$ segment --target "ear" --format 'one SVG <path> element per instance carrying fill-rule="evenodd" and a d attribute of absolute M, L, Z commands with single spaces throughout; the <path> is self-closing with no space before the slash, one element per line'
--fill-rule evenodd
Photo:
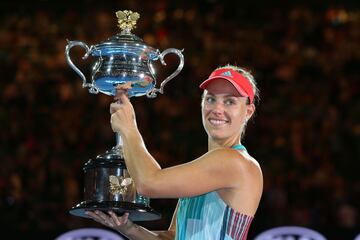
<path fill-rule="evenodd" d="M 254 113 L 256 108 L 254 104 L 253 103 L 248 105 L 247 104 L 246 113 L 246 119 L 247 121 L 251 118 Z"/>

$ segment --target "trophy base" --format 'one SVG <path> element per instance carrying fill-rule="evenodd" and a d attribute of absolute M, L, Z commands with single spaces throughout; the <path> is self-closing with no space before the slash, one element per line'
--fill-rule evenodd
<path fill-rule="evenodd" d="M 93 211 L 97 210 L 102 211 L 106 213 L 110 210 L 114 212 L 119 215 L 121 215 L 128 211 L 129 215 L 129 219 L 132 221 L 150 221 L 157 220 L 161 218 L 161 214 L 155 211 L 151 208 L 143 205 L 129 202 L 109 201 L 92 201 L 88 202 L 84 201 L 71 208 L 69 212 L 75 216 L 86 218 L 91 218 L 84 213 L 87 211 Z"/>

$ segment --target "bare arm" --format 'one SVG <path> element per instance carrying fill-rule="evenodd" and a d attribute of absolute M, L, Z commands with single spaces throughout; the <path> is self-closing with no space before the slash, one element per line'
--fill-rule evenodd
<path fill-rule="evenodd" d="M 220 189 L 227 188 L 234 188 L 239 182 L 234 180 L 238 179 L 238 175 L 241 174 L 241 165 L 239 159 L 239 155 L 235 150 L 223 149 L 218 149 L 206 154 L 191 162 L 168 168 L 161 169 L 153 157 L 148 153 L 140 135 L 138 132 L 134 132 L 124 137 L 124 153 L 126 164 L 130 174 L 136 183 L 137 189 L 143 195 L 155 198 L 175 198 L 193 196 Z"/>
<path fill-rule="evenodd" d="M 124 156 L 127 168 L 130 174 L 134 180 L 139 193 L 148 197 L 173 198 L 193 196 L 220 189 L 229 188 L 236 188 L 239 184 L 242 174 L 245 170 L 247 162 L 236 150 L 228 149 L 219 149 L 212 151 L 193 161 L 188 163 L 169 168 L 162 169 L 156 161 L 147 150 L 136 124 L 134 113 L 132 106 L 125 94 L 120 95 L 121 104 L 115 103 L 111 104 L 111 110 L 112 114 L 111 119 L 112 127 L 114 131 L 120 132 L 123 138 L 124 148 Z"/>

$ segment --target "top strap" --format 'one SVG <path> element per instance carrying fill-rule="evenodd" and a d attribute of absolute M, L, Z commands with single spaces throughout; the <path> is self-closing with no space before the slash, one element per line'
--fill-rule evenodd
<path fill-rule="evenodd" d="M 231 147 L 236 150 L 243 150 L 247 151 L 247 149 L 245 148 L 246 147 L 241 144 L 237 144 Z"/>

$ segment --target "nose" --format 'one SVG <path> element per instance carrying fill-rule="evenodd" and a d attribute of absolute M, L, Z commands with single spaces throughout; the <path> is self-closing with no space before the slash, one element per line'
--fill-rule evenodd
<path fill-rule="evenodd" d="M 219 115 L 223 113 L 224 111 L 224 105 L 220 102 L 218 102 L 214 104 L 212 110 L 213 113 L 217 115 Z"/>

